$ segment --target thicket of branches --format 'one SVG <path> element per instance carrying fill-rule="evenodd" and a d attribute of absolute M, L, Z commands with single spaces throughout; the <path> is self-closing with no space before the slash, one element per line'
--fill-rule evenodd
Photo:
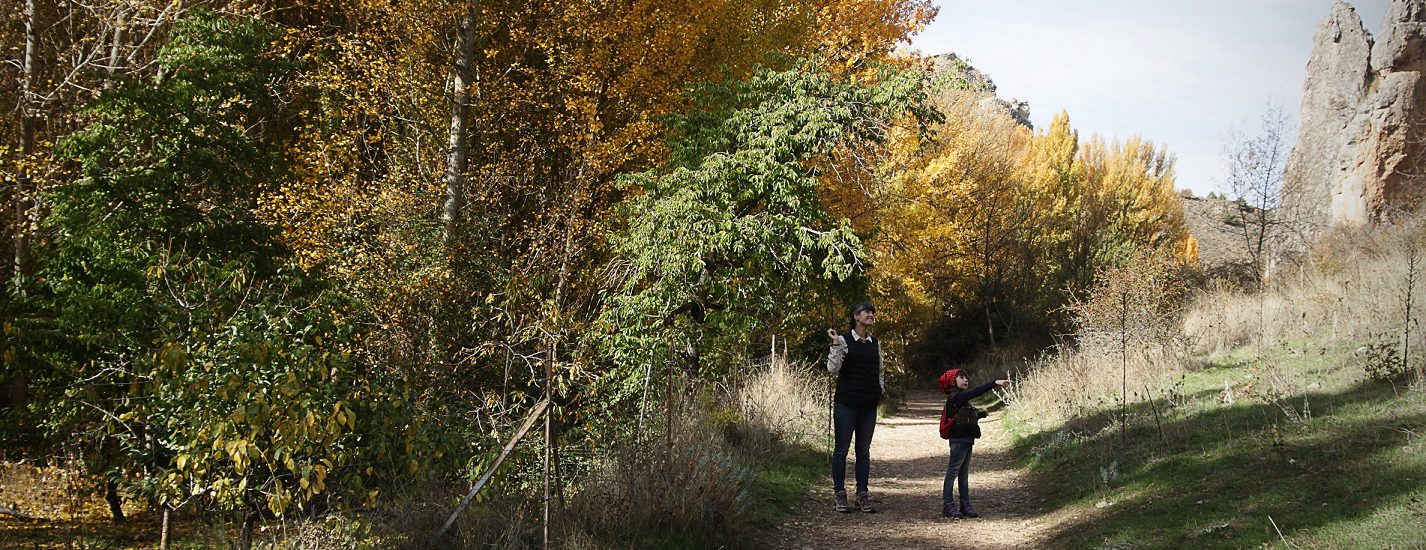
<path fill-rule="evenodd" d="M 553 399 L 551 439 L 591 456 L 632 440 L 649 405 L 679 391 L 669 381 L 720 382 L 775 337 L 817 347 L 824 329 L 869 295 L 891 314 L 892 358 L 949 358 L 945 338 L 965 351 L 1059 322 L 1055 310 L 1091 284 L 1094 271 L 1146 246 L 1193 258 L 1173 192 L 1172 157 L 1144 140 L 1081 142 L 1063 115 L 1045 132 L 1032 133 L 942 78 L 930 78 L 892 50 L 936 13 L 925 0 L 546 2 L 148 3 L 27 0 L 24 10 L 3 13 L 4 80 L 0 151 L 6 196 L 3 357 L 5 458 L 69 456 L 105 478 L 108 497 L 241 519 L 318 515 L 334 508 L 376 506 L 429 483 L 447 487 L 491 466 L 514 425 L 543 398 Z M 540 444 L 517 445 L 515 463 L 534 463 Z M 564 460 L 573 478 L 595 466 L 588 458 Z M 509 486 L 529 490 L 528 468 L 518 470 Z"/>
<path fill-rule="evenodd" d="M 670 375 L 716 380 L 745 357 L 832 297 L 839 302 L 865 270 L 858 238 L 816 198 L 833 151 L 872 148 L 919 103 L 920 77 L 888 54 L 935 12 L 926 2 L 476 2 L 234 3 L 32 2 L 3 16 L 6 85 L 1 157 L 5 178 L 4 360 L 6 456 L 44 459 L 66 449 L 107 480 L 108 496 L 253 520 L 375 504 L 425 482 L 449 483 L 487 466 L 514 424 L 547 392 L 567 444 L 597 452 L 624 440 L 645 400 L 658 399 Z M 528 460 L 538 447 L 524 444 L 515 451 Z"/>

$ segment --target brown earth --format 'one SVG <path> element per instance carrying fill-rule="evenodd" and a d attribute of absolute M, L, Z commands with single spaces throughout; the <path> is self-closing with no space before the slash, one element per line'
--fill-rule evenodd
<path fill-rule="evenodd" d="M 981 518 L 952 520 L 941 516 L 941 492 L 949 455 L 947 442 L 939 438 L 937 424 L 944 397 L 934 392 L 911 392 L 901 412 L 879 420 L 873 440 L 870 492 L 878 511 L 870 515 L 859 512 L 843 514 L 833 511 L 829 476 L 825 487 L 812 491 L 775 539 L 779 548 L 817 549 L 836 548 L 882 549 L 905 548 L 963 548 L 981 550 L 1048 547 L 1048 537 L 1068 518 L 1043 509 L 1043 500 L 1027 485 L 1028 473 L 1016 467 L 1009 453 L 1010 441 L 995 412 L 981 422 L 984 435 L 975 445 L 970 470 L 971 500 Z M 848 461 L 848 485 L 852 482 L 853 465 Z"/>

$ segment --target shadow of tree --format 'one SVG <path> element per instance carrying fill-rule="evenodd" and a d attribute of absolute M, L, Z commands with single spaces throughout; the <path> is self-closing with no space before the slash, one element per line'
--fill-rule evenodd
<path fill-rule="evenodd" d="M 1041 489 L 1053 508 L 1098 501 L 1108 506 L 1091 514 L 1092 521 L 1069 524 L 1052 535 L 1052 546 L 1080 547 L 1124 543 L 1137 547 L 1220 546 L 1237 547 L 1277 542 L 1279 527 L 1286 535 L 1338 522 L 1362 520 L 1383 503 L 1426 488 L 1426 459 L 1397 453 L 1426 422 L 1426 400 L 1418 395 L 1399 400 L 1389 384 L 1362 382 L 1340 391 L 1299 394 L 1277 402 L 1240 400 L 1234 405 L 1220 405 L 1208 397 L 1212 390 L 1197 393 L 1195 400 L 1211 403 L 1204 411 L 1165 411 L 1158 402 L 1159 423 L 1149 402 L 1130 405 L 1121 441 L 1118 409 L 1079 418 L 1057 431 L 1038 433 L 1015 443 L 1014 454 L 1031 464 L 1031 485 Z M 1302 404 L 1306 400 L 1313 416 L 1291 413 L 1279 403 Z M 1426 542 L 1425 526 L 1419 540 Z"/>

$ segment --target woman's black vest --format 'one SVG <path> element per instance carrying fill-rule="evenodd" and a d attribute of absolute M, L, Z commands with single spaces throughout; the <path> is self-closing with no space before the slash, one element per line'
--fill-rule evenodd
<path fill-rule="evenodd" d="M 851 406 L 878 405 L 883 391 L 880 384 L 880 362 L 879 343 L 874 340 L 859 343 L 850 332 L 843 335 L 848 347 L 837 381 L 834 398 L 836 402 Z"/>

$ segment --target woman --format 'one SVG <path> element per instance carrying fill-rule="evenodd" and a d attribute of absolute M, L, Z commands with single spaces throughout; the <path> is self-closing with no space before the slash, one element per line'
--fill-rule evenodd
<path fill-rule="evenodd" d="M 828 371 L 838 374 L 833 409 L 835 443 L 831 466 L 836 510 L 844 513 L 853 511 L 845 490 L 846 461 L 850 442 L 855 435 L 856 508 L 868 513 L 875 512 L 868 495 L 868 482 L 870 467 L 869 451 L 875 427 L 878 407 L 884 388 L 884 364 L 879 343 L 868 333 L 875 320 L 875 309 L 870 303 L 862 303 L 853 308 L 847 334 L 839 334 L 833 329 L 827 329 L 831 345 L 827 362 Z"/>

